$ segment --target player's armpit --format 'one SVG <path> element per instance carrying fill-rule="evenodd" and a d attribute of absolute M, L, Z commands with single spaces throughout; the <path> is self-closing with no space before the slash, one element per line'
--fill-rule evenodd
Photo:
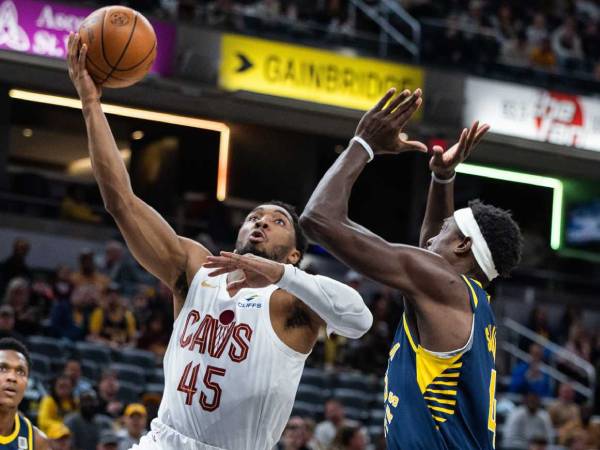
<path fill-rule="evenodd" d="M 311 351 L 317 340 L 320 328 L 324 325 L 321 319 L 317 316 L 296 298 L 291 294 L 281 289 L 279 289 L 273 292 L 269 303 L 271 324 L 278 338 L 286 345 L 297 352 L 306 354 Z"/>

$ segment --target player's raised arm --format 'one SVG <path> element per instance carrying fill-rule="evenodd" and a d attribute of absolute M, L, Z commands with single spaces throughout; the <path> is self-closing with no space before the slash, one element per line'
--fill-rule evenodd
<path fill-rule="evenodd" d="M 426 145 L 413 141 L 403 141 L 400 137 L 401 130 L 422 102 L 420 89 L 410 95 L 406 90 L 392 100 L 395 90 L 390 90 L 373 109 L 365 114 L 358 125 L 354 139 L 324 176 L 313 193 L 301 217 L 301 224 L 310 238 L 322 245 L 343 262 L 374 280 L 399 289 L 415 298 L 424 296 L 443 300 L 449 295 L 454 295 L 458 290 L 449 290 L 448 286 L 460 281 L 459 276 L 443 258 L 431 252 L 411 246 L 390 243 L 348 218 L 348 203 L 352 187 L 371 157 L 369 153 L 380 154 L 394 154 L 414 150 L 427 152 Z"/>
<path fill-rule="evenodd" d="M 68 57 L 69 75 L 82 102 L 83 113 L 87 130 L 89 151 L 94 175 L 98 184 L 106 210 L 112 215 L 123 235 L 131 252 L 143 267 L 167 284 L 175 293 L 177 312 L 177 303 L 181 303 L 186 296 L 188 283 L 209 253 L 206 249 L 196 242 L 179 237 L 166 221 L 152 208 L 140 199 L 133 193 L 128 173 L 120 154 L 108 123 L 100 104 L 101 88 L 94 83 L 85 67 L 87 47 L 83 45 L 79 51 L 79 35 L 71 35 L 69 39 L 69 53 Z"/>
<path fill-rule="evenodd" d="M 431 151 L 431 158 L 428 164 L 432 174 L 432 179 L 430 183 L 425 214 L 420 233 L 419 246 L 425 248 L 429 239 L 438 234 L 443 224 L 443 220 L 454 213 L 454 183 L 456 167 L 468 157 L 489 129 L 489 125 L 485 124 L 480 125 L 477 120 L 469 130 L 465 128 L 462 132 L 459 141 L 454 145 L 446 150 L 439 146 L 434 146 Z"/>

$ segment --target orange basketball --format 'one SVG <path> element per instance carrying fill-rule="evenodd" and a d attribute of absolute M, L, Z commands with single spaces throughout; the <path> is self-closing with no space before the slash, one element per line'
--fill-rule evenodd
<path fill-rule="evenodd" d="M 155 32 L 149 21 L 141 14 L 130 8 L 122 6 L 109 6 L 97 10 L 90 14 L 82 23 L 79 30 L 81 44 L 87 44 L 88 50 L 87 54 L 86 67 L 93 80 L 104 87 L 115 88 L 127 87 L 141 80 L 151 68 L 157 54 L 157 44 Z"/>

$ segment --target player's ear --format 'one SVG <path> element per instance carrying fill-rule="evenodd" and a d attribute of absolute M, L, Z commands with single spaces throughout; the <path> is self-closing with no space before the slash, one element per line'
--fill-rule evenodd
<path fill-rule="evenodd" d="M 462 255 L 468 253 L 471 249 L 472 243 L 472 239 L 469 237 L 463 237 L 461 241 L 459 243 L 455 248 L 455 253 L 458 254 Z"/>
<path fill-rule="evenodd" d="M 294 248 L 288 256 L 287 261 L 287 263 L 294 265 L 296 265 L 300 260 L 302 255 L 300 251 Z"/>

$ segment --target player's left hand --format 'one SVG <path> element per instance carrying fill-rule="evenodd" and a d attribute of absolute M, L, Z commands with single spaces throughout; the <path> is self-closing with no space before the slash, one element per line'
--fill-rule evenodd
<path fill-rule="evenodd" d="M 244 273 L 244 277 L 240 280 L 234 281 L 228 284 L 227 289 L 235 295 L 241 288 L 262 288 L 278 282 L 282 277 L 284 273 L 284 265 L 280 263 L 261 257 L 251 254 L 240 255 L 235 253 L 221 251 L 219 256 L 207 256 L 207 262 L 202 266 L 215 270 L 208 275 L 213 277 L 240 270 Z"/>
<path fill-rule="evenodd" d="M 422 91 L 418 88 L 412 93 L 408 90 L 404 90 L 395 97 L 396 89 L 391 87 L 387 92 L 372 109 L 366 112 L 361 119 L 354 134 L 362 138 L 371 146 L 375 155 L 386 154 L 397 154 L 409 151 L 427 152 L 427 146 L 421 142 L 406 140 L 402 132 L 409 120 L 422 103 Z"/>
<path fill-rule="evenodd" d="M 462 132 L 458 143 L 446 150 L 437 145 L 432 148 L 429 166 L 430 170 L 438 177 L 444 179 L 448 179 L 453 176 L 457 166 L 469 157 L 471 153 L 491 127 L 487 124 L 480 124 L 479 121 L 475 121 L 470 129 L 465 128 Z"/>

